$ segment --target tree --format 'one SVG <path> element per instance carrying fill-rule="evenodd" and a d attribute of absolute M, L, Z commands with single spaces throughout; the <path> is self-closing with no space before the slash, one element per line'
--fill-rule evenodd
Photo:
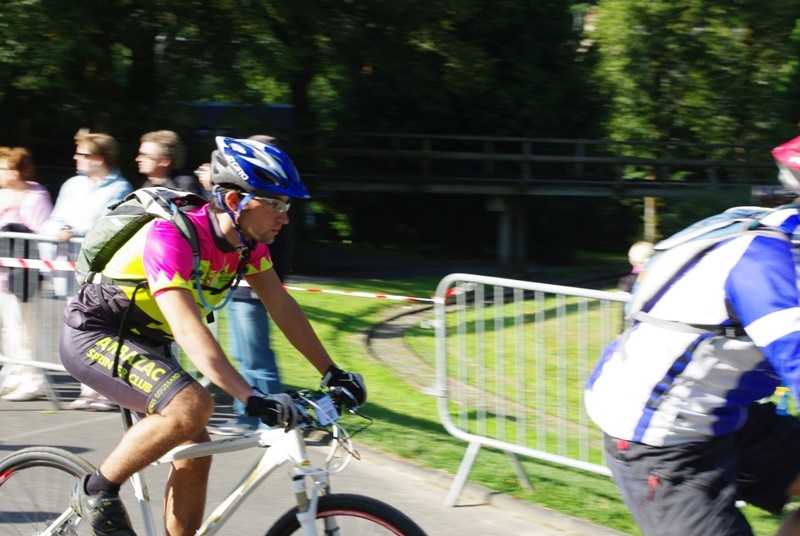
<path fill-rule="evenodd" d="M 608 133 L 616 140 L 672 141 L 676 140 L 712 143 L 773 143 L 776 133 L 797 120 L 786 117 L 785 67 L 794 61 L 789 45 L 791 33 L 800 10 L 800 3 L 796 0 L 768 6 L 751 0 L 727 1 L 692 0 L 677 2 L 666 0 L 600 0 L 596 9 L 596 30 L 590 35 L 596 41 L 600 57 L 600 73 L 611 94 Z"/>
<path fill-rule="evenodd" d="M 599 107 L 588 79 L 592 63 L 590 54 L 580 52 L 579 42 L 582 17 L 563 1 L 497 0 L 474 0 L 455 2 L 441 0 L 436 2 L 390 3 L 361 32 L 352 32 L 337 50 L 346 54 L 343 75 L 333 81 L 342 100 L 338 120 L 352 129 L 519 136 L 590 137 Z"/>
<path fill-rule="evenodd" d="M 0 120 L 4 129 L 18 138 L 21 134 L 45 136 L 64 135 L 84 126 L 112 133 L 129 132 L 142 118 L 141 111 L 157 101 L 163 79 L 159 78 L 155 62 L 157 36 L 166 35 L 162 22 L 170 20 L 167 2 L 138 3 L 128 0 L 65 3 L 54 0 L 8 0 L 0 14 L 0 27 L 5 38 L 0 46 L 0 102 L 4 112 Z M 20 119 L 25 124 L 36 125 L 35 132 L 20 133 Z"/>
<path fill-rule="evenodd" d="M 736 148 L 724 144 L 762 144 L 774 146 L 785 138 L 789 126 L 795 122 L 787 113 L 790 109 L 791 84 L 787 84 L 787 68 L 795 63 L 790 38 L 800 7 L 798 0 L 775 5 L 765 5 L 748 0 L 728 1 L 689 0 L 680 2 L 665 0 L 600 0 L 595 10 L 596 28 L 588 34 L 595 42 L 600 55 L 599 74 L 610 95 L 608 133 L 615 140 L 712 143 L 721 145 L 711 154 L 696 154 L 693 146 L 672 144 L 654 152 L 636 145 L 621 146 L 620 152 L 629 156 L 737 159 Z M 625 173 L 631 178 L 686 180 L 692 178 L 686 173 L 657 178 L 651 170 L 631 167 Z M 656 239 L 656 220 L 645 221 L 647 239 Z M 647 214 L 655 214 L 656 199 L 646 198 Z M 681 207 L 672 205 L 665 220 L 681 211 Z M 733 181 L 740 180 L 735 169 L 731 176 L 719 179 Z"/>

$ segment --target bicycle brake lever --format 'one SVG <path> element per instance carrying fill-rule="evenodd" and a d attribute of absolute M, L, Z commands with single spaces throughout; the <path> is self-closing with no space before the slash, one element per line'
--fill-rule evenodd
<path fill-rule="evenodd" d="M 357 413 L 358 405 L 356 398 L 347 389 L 337 386 L 329 389 L 329 394 L 336 407 L 339 414 L 342 414 L 342 407 L 346 408 L 349 413 Z"/>

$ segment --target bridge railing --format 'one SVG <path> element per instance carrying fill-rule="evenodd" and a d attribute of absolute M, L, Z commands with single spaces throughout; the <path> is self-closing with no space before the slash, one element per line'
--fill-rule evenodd
<path fill-rule="evenodd" d="M 777 184 L 775 167 L 768 146 L 748 144 L 702 144 L 682 142 L 651 142 L 555 138 L 312 131 L 290 131 L 280 134 L 290 155 L 295 159 L 303 177 L 315 191 L 449 193 L 555 195 L 585 195 L 587 190 L 595 195 L 680 195 L 686 191 L 701 190 L 711 185 L 727 188 L 760 184 Z M 39 181 L 46 185 L 54 196 L 63 180 L 75 173 L 66 157 L 56 163 L 42 159 L 37 168 Z M 73 150 L 64 140 L 30 139 L 29 145 L 42 154 L 56 154 Z M 135 175 L 132 156 L 122 158 L 129 166 L 122 172 L 128 177 Z M 213 146 L 209 145 L 198 158 L 207 159 Z"/>
<path fill-rule="evenodd" d="M 615 180 L 632 179 L 713 183 L 745 183 L 774 182 L 775 168 L 768 146 L 741 144 L 702 144 L 678 142 L 646 142 L 575 139 L 431 135 L 411 134 L 315 133 L 315 145 L 291 147 L 294 153 L 302 156 L 306 173 L 330 176 L 356 177 L 368 175 L 374 179 L 407 176 L 422 180 L 471 179 L 516 180 Z"/>

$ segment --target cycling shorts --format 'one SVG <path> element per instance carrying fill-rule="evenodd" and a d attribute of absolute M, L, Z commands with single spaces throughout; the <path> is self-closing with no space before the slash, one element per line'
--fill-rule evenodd
<path fill-rule="evenodd" d="M 160 413 L 175 395 L 188 385 L 196 381 L 171 354 L 169 346 L 159 343 L 154 343 L 132 336 L 124 339 L 117 366 L 117 376 L 112 375 L 118 344 L 118 333 L 112 329 L 96 329 L 89 331 L 78 330 L 64 324 L 59 338 L 59 349 L 62 362 L 67 371 L 77 380 L 124 407 L 141 414 Z"/>
<path fill-rule="evenodd" d="M 776 414 L 774 404 L 753 404 L 747 423 L 736 433 L 712 440 L 667 447 L 655 447 L 618 439 L 605 435 L 605 446 L 608 465 L 625 502 L 643 533 L 649 535 L 680 535 L 751 536 L 753 531 L 735 503 L 741 500 L 775 514 L 780 513 L 788 498 L 787 489 L 800 473 L 800 459 L 795 449 L 800 442 L 800 420 L 794 416 Z"/>

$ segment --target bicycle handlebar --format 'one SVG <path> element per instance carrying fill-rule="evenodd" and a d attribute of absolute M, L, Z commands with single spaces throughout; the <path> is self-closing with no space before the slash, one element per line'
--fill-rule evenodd
<path fill-rule="evenodd" d="M 286 391 L 294 401 L 297 410 L 300 417 L 298 424 L 302 429 L 311 427 L 325 429 L 336 423 L 345 410 L 357 415 L 371 422 L 371 419 L 358 412 L 358 406 L 355 397 L 346 389 L 337 386 L 329 388 L 327 392 L 316 390 Z M 366 426 L 358 430 L 363 430 Z"/>

